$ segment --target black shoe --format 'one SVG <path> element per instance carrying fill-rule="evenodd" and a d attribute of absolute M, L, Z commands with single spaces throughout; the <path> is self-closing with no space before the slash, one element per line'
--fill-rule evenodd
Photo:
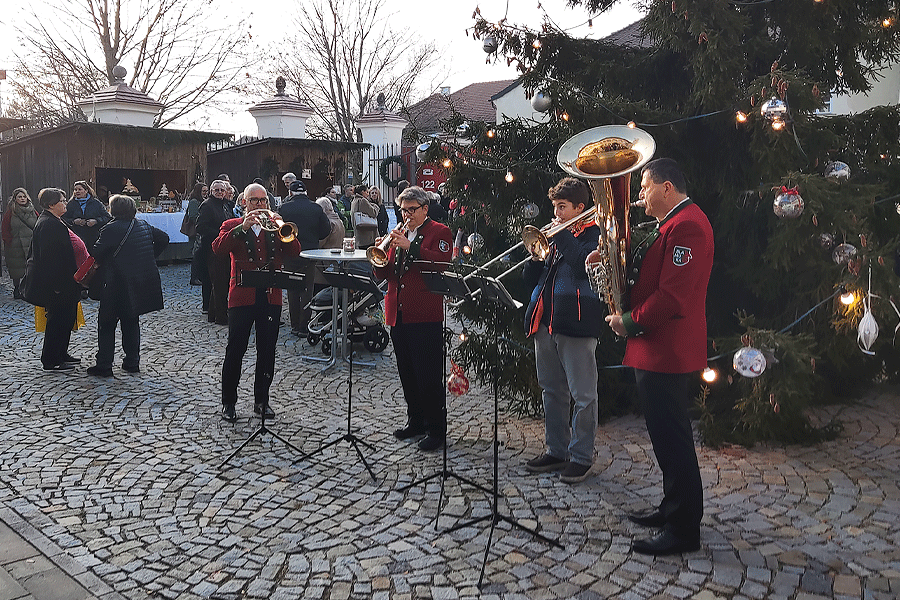
<path fill-rule="evenodd" d="M 258 415 L 263 415 L 263 406 L 265 409 L 264 415 L 266 419 L 272 419 L 276 416 L 275 413 L 268 404 L 264 405 L 258 403 L 254 405 L 254 413 Z"/>
<path fill-rule="evenodd" d="M 428 434 L 427 436 L 418 442 L 418 448 L 423 451 L 433 451 L 442 447 L 445 442 L 445 436 L 443 435 Z"/>
<path fill-rule="evenodd" d="M 634 552 L 647 555 L 658 556 L 677 554 L 696 551 L 700 549 L 700 543 L 699 538 L 683 539 L 668 531 L 664 531 L 655 537 L 633 542 L 632 549 Z"/>
<path fill-rule="evenodd" d="M 22 299 L 22 296 L 19 290 L 17 289 L 15 289 L 13 293 L 13 298 L 16 299 Z"/>
<path fill-rule="evenodd" d="M 140 369 L 139 365 L 129 366 L 125 366 L 127 365 L 123 364 L 122 367 L 126 372 L 133 373 L 139 373 Z"/>
<path fill-rule="evenodd" d="M 661 528 L 665 526 L 666 522 L 665 516 L 657 509 L 651 510 L 653 511 L 642 513 L 628 513 L 627 516 L 628 520 L 640 526 L 656 528 Z"/>
<path fill-rule="evenodd" d="M 63 362 L 79 364 L 81 363 L 81 359 L 73 356 L 69 354 L 66 354 L 65 361 Z"/>
<path fill-rule="evenodd" d="M 237 419 L 235 407 L 234 405 L 224 405 L 222 411 L 222 418 L 227 421 L 231 423 L 236 423 Z"/>
<path fill-rule="evenodd" d="M 72 370 L 76 368 L 76 363 L 69 362 L 65 362 L 57 365 L 44 365 L 42 370 L 49 371 L 68 371 Z"/>
<path fill-rule="evenodd" d="M 190 281 L 190 285 L 193 286 L 202 286 L 202 282 L 198 279 L 193 279 Z"/>
<path fill-rule="evenodd" d="M 201 314 L 208 314 L 208 310 L 209 309 L 203 308 L 201 312 L 203 313 Z"/>
<path fill-rule="evenodd" d="M 403 440 L 425 435 L 426 431 L 423 426 L 411 425 L 408 424 L 406 427 L 394 431 L 393 434 L 397 439 Z"/>
<path fill-rule="evenodd" d="M 560 481 L 566 483 L 578 483 L 584 481 L 588 476 L 592 465 L 586 465 L 574 462 L 568 462 L 566 466 L 560 474 Z"/>
<path fill-rule="evenodd" d="M 553 456 L 547 453 L 544 453 L 538 457 L 527 461 L 525 466 L 527 471 L 534 473 L 548 472 L 558 470 L 567 466 L 567 461 Z"/>
<path fill-rule="evenodd" d="M 90 375 L 102 377 L 113 377 L 113 372 L 111 367 L 101 367 L 97 365 L 87 368 L 87 373 Z"/>

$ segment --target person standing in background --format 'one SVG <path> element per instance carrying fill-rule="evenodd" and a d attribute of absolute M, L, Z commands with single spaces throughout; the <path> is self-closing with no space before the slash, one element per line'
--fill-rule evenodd
<path fill-rule="evenodd" d="M 63 222 L 83 241 L 86 247 L 90 250 L 98 238 L 100 230 L 111 218 L 105 207 L 95 196 L 93 190 L 86 181 L 77 181 L 73 186 L 73 194 L 67 204 L 66 211 L 62 218 Z"/>
<path fill-rule="evenodd" d="M 3 215 L 2 222 L 2 237 L 7 268 L 14 285 L 13 299 L 21 299 L 20 283 L 25 271 L 26 258 L 31 244 L 33 230 L 36 224 L 39 214 L 36 210 L 28 193 L 24 188 L 16 188 L 13 192 L 10 203 Z"/>

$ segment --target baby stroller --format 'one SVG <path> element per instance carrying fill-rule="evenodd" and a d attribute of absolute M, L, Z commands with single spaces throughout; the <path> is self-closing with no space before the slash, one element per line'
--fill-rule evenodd
<path fill-rule="evenodd" d="M 348 325 L 348 340 L 352 343 L 361 342 L 369 352 L 381 353 L 388 346 L 389 336 L 383 324 L 384 318 L 382 303 L 384 293 L 380 287 L 378 292 L 365 292 L 349 289 L 347 312 L 349 316 Z M 321 343 L 321 351 L 327 355 L 331 353 L 335 335 L 340 335 L 344 317 L 340 303 L 338 305 L 337 332 L 331 332 L 332 324 L 333 293 L 341 294 L 342 290 L 328 287 L 315 294 L 310 303 L 311 316 L 308 325 L 307 340 L 312 347 Z M 347 273 L 371 278 L 372 274 L 371 266 L 367 263 L 348 263 L 342 270 Z M 324 272 L 338 272 L 334 266 L 330 266 Z"/>

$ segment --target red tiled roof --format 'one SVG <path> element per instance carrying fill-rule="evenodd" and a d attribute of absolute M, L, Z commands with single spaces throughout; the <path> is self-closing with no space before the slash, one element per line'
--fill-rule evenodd
<path fill-rule="evenodd" d="M 451 108 L 463 115 L 469 120 L 496 123 L 496 111 L 491 102 L 491 97 L 506 88 L 516 80 L 501 80 L 497 81 L 474 83 L 446 96 L 439 93 L 433 95 L 405 109 L 404 114 L 420 133 L 428 134 L 438 132 L 440 128 L 439 121 L 450 116 L 452 112 Z"/>

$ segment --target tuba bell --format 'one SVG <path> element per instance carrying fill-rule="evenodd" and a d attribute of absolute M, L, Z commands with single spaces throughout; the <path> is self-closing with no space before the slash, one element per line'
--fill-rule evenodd
<path fill-rule="evenodd" d="M 626 308 L 626 274 L 629 266 L 631 233 L 629 217 L 631 173 L 643 167 L 654 155 L 656 144 L 651 135 L 641 129 L 612 125 L 593 128 L 577 134 L 566 141 L 558 151 L 557 162 L 564 171 L 575 177 L 587 180 L 591 190 L 596 212 L 595 220 L 600 229 L 598 248 L 600 260 L 589 267 L 588 274 L 593 290 L 606 301 L 610 314 L 622 314 Z"/>

